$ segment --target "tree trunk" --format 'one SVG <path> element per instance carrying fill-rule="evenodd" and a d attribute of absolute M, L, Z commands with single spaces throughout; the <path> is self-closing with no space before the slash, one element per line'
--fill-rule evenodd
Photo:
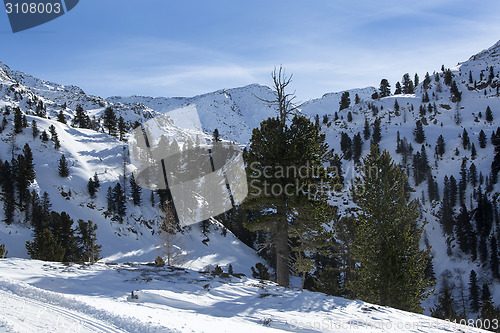
<path fill-rule="evenodd" d="M 276 271 L 277 283 L 282 286 L 287 287 L 289 286 L 289 272 L 288 261 L 289 257 L 288 236 L 287 226 L 286 222 L 278 222 L 276 237 L 276 261 L 277 259 L 276 267 Z"/>

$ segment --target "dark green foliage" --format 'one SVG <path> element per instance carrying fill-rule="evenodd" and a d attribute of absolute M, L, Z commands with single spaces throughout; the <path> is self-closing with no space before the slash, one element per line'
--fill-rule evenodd
<path fill-rule="evenodd" d="M 492 332 L 495 328 L 495 323 L 498 323 L 498 321 L 500 317 L 500 310 L 493 305 L 492 301 L 487 301 L 485 302 L 484 302 L 481 308 L 481 312 L 479 317 L 477 318 L 482 320 L 483 326 L 487 323 L 491 323 L 490 328 Z M 500 330 L 497 326 L 496 328 L 496 332 L 499 332 Z"/>
<path fill-rule="evenodd" d="M 121 115 L 118 119 L 118 126 L 119 140 L 121 141 L 125 141 L 125 136 L 128 128 L 122 116 Z"/>
<path fill-rule="evenodd" d="M 352 112 L 349 111 L 347 117 L 348 122 L 352 122 L 353 118 L 352 116 Z"/>
<path fill-rule="evenodd" d="M 111 135 L 116 136 L 117 126 L 117 120 L 116 115 L 112 107 L 107 107 L 104 112 L 103 117 L 103 126 L 108 130 L 108 134 Z"/>
<path fill-rule="evenodd" d="M 354 161 L 359 162 L 362 152 L 363 145 L 363 141 L 361 137 L 361 135 L 359 132 L 354 136 L 352 148 L 353 157 Z"/>
<path fill-rule="evenodd" d="M 22 132 L 23 130 L 23 116 L 21 111 L 18 107 L 14 107 L 14 133 L 18 134 Z"/>
<path fill-rule="evenodd" d="M 77 229 L 78 234 L 77 239 L 80 246 L 81 252 L 81 261 L 93 263 L 100 259 L 101 245 L 97 245 L 97 237 L 96 233 L 97 229 L 97 225 L 96 225 L 90 220 L 86 222 L 82 220 L 78 220 L 78 224 Z"/>
<path fill-rule="evenodd" d="M 47 132 L 44 130 L 41 135 L 40 137 L 43 142 L 47 142 L 49 139 Z"/>
<path fill-rule="evenodd" d="M 6 258 L 6 257 L 8 253 L 8 252 L 5 248 L 5 244 L 0 244 L 0 259 L 2 259 Z"/>
<path fill-rule="evenodd" d="M 349 92 L 343 92 L 341 97 L 341 101 L 338 103 L 340 104 L 339 111 L 340 111 L 349 107 L 351 102 L 350 99 Z"/>
<path fill-rule="evenodd" d="M 341 140 L 340 144 L 341 150 L 343 154 L 343 159 L 350 160 L 352 159 L 352 141 L 349 136 L 349 135 L 344 132 L 342 132 L 341 136 Z"/>
<path fill-rule="evenodd" d="M 446 144 L 445 143 L 444 137 L 441 135 L 437 138 L 435 150 L 436 154 L 436 155 L 441 156 L 445 153 Z"/>
<path fill-rule="evenodd" d="M 234 272 L 232 264 L 229 264 L 228 267 L 228 274 L 234 274 Z"/>
<path fill-rule="evenodd" d="M 356 92 L 355 97 L 355 104 L 359 104 L 361 101 L 359 96 Z"/>
<path fill-rule="evenodd" d="M 449 86 L 452 84 L 453 79 L 453 75 L 450 69 L 446 69 L 444 72 L 444 83 Z"/>
<path fill-rule="evenodd" d="M 425 147 L 423 144 L 421 147 L 421 151 L 416 153 L 413 158 L 413 165 L 415 184 L 417 186 L 423 181 L 427 178 L 430 168 L 428 164 L 428 160 L 426 152 Z"/>
<path fill-rule="evenodd" d="M 61 147 L 57 132 L 55 127 L 52 123 L 49 128 L 49 131 L 51 135 L 51 140 L 52 140 L 54 144 L 54 148 L 57 150 Z M 42 134 L 43 136 L 43 133 Z M 43 138 L 42 139 L 43 141 Z"/>
<path fill-rule="evenodd" d="M 470 304 L 472 311 L 477 312 L 479 311 L 480 307 L 479 293 L 479 289 L 476 272 L 473 270 L 471 270 L 469 278 L 469 296 Z"/>
<path fill-rule="evenodd" d="M 414 134 L 415 141 L 420 144 L 423 144 L 425 141 L 425 135 L 422 123 L 419 119 L 416 123 L 416 127 L 413 132 Z"/>
<path fill-rule="evenodd" d="M 491 108 L 488 106 L 487 106 L 485 114 L 485 117 L 486 121 L 491 123 L 493 120 L 493 116 Z"/>
<path fill-rule="evenodd" d="M 115 216 L 117 217 L 120 222 L 123 222 L 123 217 L 125 216 L 126 212 L 126 205 L 125 194 L 120 183 L 118 182 L 113 189 L 112 194 L 113 192 L 112 197 L 114 209 Z"/>
<path fill-rule="evenodd" d="M 417 87 L 419 83 L 419 77 L 417 73 L 415 73 L 414 80 L 414 86 Z"/>
<path fill-rule="evenodd" d="M 402 90 L 401 85 L 398 81 L 395 86 L 395 90 L 394 95 L 398 95 L 402 93 Z"/>
<path fill-rule="evenodd" d="M 398 103 L 397 99 L 395 99 L 394 106 L 394 110 L 395 112 L 399 112 L 400 108 L 399 104 Z"/>
<path fill-rule="evenodd" d="M 68 177 L 70 173 L 68 163 L 64 154 L 63 154 L 59 160 L 58 169 L 59 176 L 64 178 Z"/>
<path fill-rule="evenodd" d="M 450 90 L 452 97 L 452 101 L 457 103 L 461 101 L 462 95 L 462 94 L 458 89 L 457 85 L 455 81 L 453 81 L 451 85 Z"/>
<path fill-rule="evenodd" d="M 414 84 L 410 77 L 408 73 L 407 73 L 403 75 L 402 82 L 402 92 L 405 94 L 413 94 L 414 92 Z"/>
<path fill-rule="evenodd" d="M 487 283 L 483 283 L 481 293 L 481 300 L 484 304 L 484 302 L 492 301 L 491 294 L 489 287 Z"/>
<path fill-rule="evenodd" d="M 430 281 L 424 277 L 430 251 L 420 250 L 419 244 L 423 230 L 418 224 L 420 214 L 417 203 L 409 200 L 406 177 L 401 167 L 393 162 L 387 150 L 380 154 L 377 146 L 373 145 L 370 154 L 363 159 L 364 165 L 361 177 L 356 178 L 353 189 L 354 200 L 358 207 L 356 228 L 352 251 L 355 262 L 355 278 L 350 285 L 356 297 L 372 303 L 389 306 L 408 311 L 422 312 L 420 302 L 428 296 L 426 289 L 430 286 Z"/>
<path fill-rule="evenodd" d="M 494 159 L 491 166 L 491 176 L 492 174 L 491 180 L 493 184 L 496 184 L 498 179 L 498 174 L 500 171 L 500 127 L 498 127 L 496 131 L 496 135 L 495 133 L 492 134 L 492 138 L 491 140 L 494 147 L 495 154 Z"/>
<path fill-rule="evenodd" d="M 456 221 L 455 232 L 460 249 L 463 253 L 471 255 L 473 261 L 475 261 L 477 257 L 477 237 L 474 229 L 471 223 L 471 219 L 470 214 L 467 209 L 465 205 L 462 205 L 460 212 L 457 216 Z"/>
<path fill-rule="evenodd" d="M 370 125 L 367 118 L 365 118 L 365 120 L 363 132 L 363 137 L 366 141 L 367 140 L 369 139 L 371 134 Z"/>
<path fill-rule="evenodd" d="M 445 287 L 441 294 L 438 298 L 437 302 L 435 305 L 435 307 L 430 310 L 432 317 L 436 318 L 449 320 L 453 321 L 454 320 L 458 320 L 463 319 L 457 313 L 454 309 L 453 305 L 454 301 L 451 294 L 451 290 L 447 287 Z"/>
<path fill-rule="evenodd" d="M 77 105 L 76 109 L 75 110 L 75 115 L 72 121 L 72 125 L 79 128 L 84 128 L 88 129 L 91 128 L 91 122 L 90 117 L 89 117 L 81 106 L 82 105 Z"/>
<path fill-rule="evenodd" d="M 57 121 L 62 123 L 65 124 L 67 123 L 66 120 L 65 116 L 63 112 L 63 110 L 60 110 L 57 116 Z"/>
<path fill-rule="evenodd" d="M 33 139 L 36 139 L 38 136 L 39 132 L 36 121 L 34 119 L 32 122 L 31 128 L 32 126 L 32 133 Z"/>
<path fill-rule="evenodd" d="M 480 148 L 485 148 L 486 146 L 487 140 L 485 132 L 482 129 L 479 134 L 479 144 Z"/>
<path fill-rule="evenodd" d="M 135 178 L 133 173 L 130 178 L 130 183 L 131 193 L 134 205 L 137 206 L 139 206 L 140 205 L 142 200 L 141 195 L 142 188 L 136 183 Z"/>
<path fill-rule="evenodd" d="M 427 71 L 423 82 L 423 86 L 424 90 L 427 90 L 429 86 L 430 82 L 431 84 L 431 79 L 429 74 Z"/>
<path fill-rule="evenodd" d="M 5 218 L 4 221 L 6 224 L 10 224 L 13 222 L 15 207 L 15 198 L 14 185 L 12 181 L 14 174 L 10 163 L 6 161 L 6 162 L 2 164 L 1 173 L 2 194 L 4 213 Z"/>
<path fill-rule="evenodd" d="M 390 85 L 387 79 L 382 79 L 380 83 L 380 87 L 379 90 L 380 94 L 379 94 L 381 98 L 386 97 L 391 95 Z"/>
<path fill-rule="evenodd" d="M 428 94 L 427 91 L 423 94 L 422 101 L 424 103 L 429 103 L 430 99 Z"/>
<path fill-rule="evenodd" d="M 463 148 L 466 149 L 470 149 L 470 143 L 471 145 L 470 139 L 468 135 L 468 133 L 466 129 L 464 128 L 461 138 Z"/>
<path fill-rule="evenodd" d="M 266 266 L 263 264 L 259 262 L 260 263 L 256 263 L 255 267 L 253 266 L 251 267 L 252 275 L 255 278 L 262 280 L 268 280 L 270 279 L 270 275 Z"/>
<path fill-rule="evenodd" d="M 27 241 L 26 246 L 28 254 L 33 259 L 39 260 L 61 262 L 65 255 L 65 249 L 61 245 L 61 244 L 48 228 L 45 228 L 37 235 L 32 242 Z"/>
<path fill-rule="evenodd" d="M 381 123 L 380 119 L 377 118 L 374 123 L 373 128 L 372 137 L 372 141 L 371 139 L 372 144 L 378 145 L 380 143 L 381 139 Z"/>
<path fill-rule="evenodd" d="M 87 184 L 87 189 L 91 198 L 94 199 L 95 197 L 96 191 L 95 184 L 92 178 L 89 178 L 89 180 Z"/>

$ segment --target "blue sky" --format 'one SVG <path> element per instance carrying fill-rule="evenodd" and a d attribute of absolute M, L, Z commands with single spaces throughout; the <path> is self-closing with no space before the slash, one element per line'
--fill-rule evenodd
<path fill-rule="evenodd" d="M 500 1 L 424 0 L 415 1 L 399 0 L 316 0 L 310 1 L 288 0 L 221 1 L 193 0 L 82 0 L 74 9 L 62 17 L 36 28 L 15 34 L 11 32 L 6 13 L 2 10 L 0 14 L 0 60 L 11 67 L 54 82 L 78 85 L 88 93 L 106 97 L 114 95 L 187 96 L 254 83 L 271 85 L 270 74 L 275 66 L 283 65 L 288 73 L 294 73 L 293 87 L 300 101 L 321 97 L 324 93 L 379 84 L 382 78 L 388 78 L 392 86 L 407 72 L 423 77 L 426 71 L 440 70 L 441 64 L 451 67 L 500 40 Z"/>

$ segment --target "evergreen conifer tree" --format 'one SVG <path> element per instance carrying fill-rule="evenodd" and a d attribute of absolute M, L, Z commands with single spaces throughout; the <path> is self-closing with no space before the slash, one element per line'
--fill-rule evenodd
<path fill-rule="evenodd" d="M 397 95 L 402 94 L 402 90 L 401 85 L 398 81 L 395 86 L 395 90 L 394 95 Z"/>
<path fill-rule="evenodd" d="M 480 307 L 479 293 L 479 289 L 476 272 L 473 270 L 471 270 L 469 280 L 469 294 L 470 304 L 472 311 L 477 312 L 479 311 Z"/>
<path fill-rule="evenodd" d="M 441 156 L 445 153 L 445 149 L 446 147 L 444 137 L 441 135 L 437 138 L 435 150 L 436 154 L 436 155 Z"/>
<path fill-rule="evenodd" d="M 60 242 L 52 233 L 48 228 L 44 228 L 40 233 L 36 235 L 33 241 L 27 241 L 26 244 L 27 252 L 31 259 L 60 262 L 64 259 L 65 251 Z"/>
<path fill-rule="evenodd" d="M 117 120 L 116 115 L 112 107 L 107 107 L 104 112 L 103 117 L 103 126 L 108 130 L 108 134 L 114 136 L 116 136 L 117 126 Z"/>
<path fill-rule="evenodd" d="M 486 146 L 487 140 L 485 132 L 482 129 L 479 134 L 479 144 L 480 148 L 485 148 Z"/>
<path fill-rule="evenodd" d="M 82 261 L 87 262 L 91 264 L 95 263 L 96 261 L 100 259 L 101 245 L 97 244 L 97 237 L 96 233 L 97 229 L 97 225 L 90 220 L 86 222 L 80 219 L 78 222 L 77 230 L 78 234 L 77 238 L 82 250 Z"/>
<path fill-rule="evenodd" d="M 131 195 L 132 195 L 133 202 L 135 206 L 140 206 L 142 200 L 141 197 L 141 192 L 142 190 L 140 186 L 136 183 L 135 179 L 134 174 L 132 174 L 130 180 Z"/>
<path fill-rule="evenodd" d="M 63 110 L 60 110 L 57 116 L 57 121 L 62 123 L 65 124 L 66 124 L 66 120 L 65 116 L 63 112 Z"/>
<path fill-rule="evenodd" d="M 338 103 L 340 104 L 339 111 L 341 111 L 344 109 L 348 108 L 350 105 L 350 99 L 349 92 L 343 92 L 341 97 L 341 101 Z"/>
<path fill-rule="evenodd" d="M 491 123 L 493 120 L 493 116 L 491 108 L 488 106 L 487 106 L 485 114 L 485 117 L 486 121 Z"/>
<path fill-rule="evenodd" d="M 381 139 L 381 123 L 380 119 L 377 118 L 374 123 L 373 128 L 372 137 L 372 141 L 371 139 L 372 144 L 378 145 L 380 143 Z"/>
<path fill-rule="evenodd" d="M 414 129 L 414 133 L 415 141 L 420 144 L 423 144 L 425 141 L 425 135 L 422 123 L 419 119 L 416 123 L 416 128 Z"/>
<path fill-rule="evenodd" d="M 39 132 L 36 121 L 34 119 L 32 122 L 31 128 L 32 126 L 32 133 L 33 139 L 36 139 L 39 133 Z"/>
<path fill-rule="evenodd" d="M 380 95 L 379 93 L 381 99 L 385 97 L 390 96 L 391 93 L 389 81 L 386 79 L 382 79 L 380 83 L 380 87 L 379 89 Z"/>
<path fill-rule="evenodd" d="M 368 140 L 369 139 L 371 134 L 370 125 L 367 118 L 365 118 L 364 128 L 363 133 L 364 140 Z"/>
<path fill-rule="evenodd" d="M 14 133 L 17 134 L 21 133 L 23 130 L 23 124 L 22 113 L 19 107 L 14 107 Z"/>
<path fill-rule="evenodd" d="M 64 154 L 63 154 L 59 160 L 58 170 L 59 174 L 59 176 L 64 178 L 68 177 L 70 172 L 69 169 L 68 163 Z"/>
<path fill-rule="evenodd" d="M 361 137 L 361 135 L 359 132 L 354 136 L 352 149 L 353 155 L 353 157 L 354 161 L 359 162 L 362 152 L 363 145 L 363 141 Z"/>
<path fill-rule="evenodd" d="M 455 310 L 453 305 L 454 301 L 452 297 L 451 290 L 447 287 L 445 287 L 438 299 L 437 303 L 436 303 L 435 307 L 430 310 L 432 317 L 453 321 L 454 320 L 458 320 L 462 319 Z"/>
<path fill-rule="evenodd" d="M 428 296 L 426 289 L 431 284 L 424 274 L 429 256 L 429 251 L 420 250 L 419 243 L 424 228 L 418 226 L 419 211 L 416 201 L 409 201 L 406 185 L 406 177 L 401 167 L 395 164 L 387 151 L 380 153 L 377 146 L 372 146 L 370 154 L 363 159 L 364 165 L 362 176 L 357 178 L 353 190 L 355 201 L 359 208 L 358 212 L 353 253 L 356 262 L 355 273 L 355 279 L 352 283 L 351 287 L 356 296 L 369 302 L 390 306 L 408 311 L 421 312 L 420 302 Z M 360 187 L 364 190 L 356 193 Z"/>

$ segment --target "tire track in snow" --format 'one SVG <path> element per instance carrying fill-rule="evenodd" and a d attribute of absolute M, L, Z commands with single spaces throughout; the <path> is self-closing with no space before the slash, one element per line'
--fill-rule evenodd
<path fill-rule="evenodd" d="M 61 318 L 67 322 L 80 323 L 83 329 L 58 330 L 57 332 L 102 332 L 109 333 L 138 332 L 144 333 L 155 332 L 177 332 L 177 330 L 173 330 L 166 327 L 153 325 L 143 322 L 133 317 L 118 315 L 105 310 L 94 307 L 84 302 L 65 296 L 61 294 L 37 288 L 25 283 L 0 278 L 0 302 L 3 301 L 0 309 L 4 310 L 3 314 L 3 318 L 10 326 L 13 319 L 17 325 L 28 328 L 21 332 L 34 332 L 33 327 L 25 326 L 22 313 L 17 313 L 18 317 L 10 320 L 5 314 L 9 314 L 9 299 L 15 301 L 11 303 L 23 304 L 28 305 L 27 310 L 31 310 L 38 309 L 31 313 L 39 317 L 43 312 L 54 313 L 61 316 Z M 46 329 L 35 330 L 38 332 L 54 332 L 53 329 L 58 327 L 56 322 L 54 322 L 51 330 L 50 324 Z"/>

